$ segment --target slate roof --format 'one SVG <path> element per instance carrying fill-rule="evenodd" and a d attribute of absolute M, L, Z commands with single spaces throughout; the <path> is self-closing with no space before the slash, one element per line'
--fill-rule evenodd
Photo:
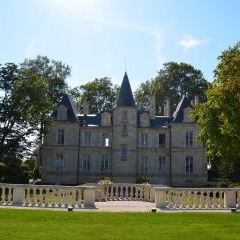
<path fill-rule="evenodd" d="M 166 116 L 155 116 L 155 119 L 150 119 L 150 127 L 157 128 L 168 127 L 168 126 L 171 121 L 172 117 Z M 140 120 L 141 114 L 145 113 L 149 114 L 149 111 L 145 111 L 139 110 L 137 112 L 137 123 L 139 127 L 140 125 Z"/>
<path fill-rule="evenodd" d="M 117 101 L 117 107 L 135 107 L 135 103 L 133 95 L 130 84 L 127 73 L 125 72 L 123 80 L 121 86 L 119 94 Z"/>
<path fill-rule="evenodd" d="M 169 127 L 169 124 L 171 120 L 171 117 L 165 116 L 155 116 L 157 117 L 153 120 L 150 120 L 151 126 L 151 127 L 158 128 L 164 128 Z"/>
<path fill-rule="evenodd" d="M 89 115 L 80 114 L 79 117 L 82 126 L 92 126 L 92 127 L 96 126 L 100 126 L 101 122 L 101 114 L 105 112 L 107 112 L 111 114 L 112 117 L 113 114 L 113 110 L 104 110 L 102 111 L 96 115 L 94 114 L 87 114 Z"/>
<path fill-rule="evenodd" d="M 109 112 L 113 118 L 114 110 L 104 110 L 96 115 L 90 114 L 86 115 L 80 114 L 74 102 L 70 96 L 66 94 L 62 99 L 58 106 L 64 105 L 67 109 L 67 121 L 73 122 L 80 121 L 83 126 L 100 126 L 101 122 L 101 114 L 104 112 Z M 182 123 L 184 116 L 184 109 L 188 107 L 193 108 L 189 99 L 185 95 L 179 103 L 172 117 L 164 116 L 156 116 L 155 119 L 150 120 L 150 127 L 157 128 L 163 128 L 168 127 L 170 123 Z M 126 72 L 125 72 L 117 102 L 117 107 L 135 107 L 135 103 L 132 92 L 128 77 Z M 138 117 L 137 122 L 138 127 L 140 123 L 140 115 L 145 112 L 148 113 L 148 111 L 139 111 L 138 109 L 137 113 Z M 52 115 L 55 118 L 57 118 L 57 110 L 55 110 Z"/>
<path fill-rule="evenodd" d="M 188 107 L 193 108 L 191 104 L 191 101 L 185 96 L 183 96 L 176 109 L 173 115 L 173 119 L 172 122 L 175 123 L 182 123 L 183 121 L 184 116 L 184 112 L 183 110 Z"/>
<path fill-rule="evenodd" d="M 78 119 L 77 115 L 79 112 L 74 101 L 72 99 L 70 95 L 66 94 L 67 95 L 64 95 L 61 101 L 58 105 L 59 106 L 63 105 L 64 106 L 67 108 L 67 121 L 73 122 L 78 121 Z M 53 117 L 57 119 L 57 109 L 53 111 L 52 117 Z"/>

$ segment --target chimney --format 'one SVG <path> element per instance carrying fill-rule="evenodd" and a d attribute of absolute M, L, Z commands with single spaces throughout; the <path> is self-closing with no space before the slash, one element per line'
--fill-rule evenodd
<path fill-rule="evenodd" d="M 194 102 L 195 104 L 193 105 L 197 105 L 199 102 L 199 97 L 200 96 L 196 95 L 194 97 Z"/>
<path fill-rule="evenodd" d="M 89 112 L 89 103 L 88 102 L 84 100 L 82 105 L 83 109 L 83 112 L 84 116 L 88 116 L 87 115 Z"/>
<path fill-rule="evenodd" d="M 164 101 L 164 116 L 170 116 L 170 101 L 169 97 L 166 97 Z"/>
<path fill-rule="evenodd" d="M 194 107 L 195 105 L 195 100 L 191 100 L 191 106 Z"/>
<path fill-rule="evenodd" d="M 152 95 L 150 97 L 150 103 L 149 112 L 149 116 L 151 120 L 154 120 L 156 116 L 156 102 L 155 97 L 156 96 Z"/>

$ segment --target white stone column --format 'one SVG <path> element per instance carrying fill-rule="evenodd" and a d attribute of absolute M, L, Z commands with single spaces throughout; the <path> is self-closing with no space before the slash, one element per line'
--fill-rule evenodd
<path fill-rule="evenodd" d="M 155 190 L 155 200 L 156 208 L 165 208 L 167 204 L 167 190 L 169 190 L 169 188 L 167 187 L 156 187 Z"/>
<path fill-rule="evenodd" d="M 95 194 L 96 188 L 94 187 L 86 187 L 84 190 L 84 197 L 83 202 L 84 206 L 95 206 Z"/>
<path fill-rule="evenodd" d="M 24 204 L 25 198 L 25 187 L 22 185 L 14 185 L 13 190 L 13 204 L 22 205 Z"/>
<path fill-rule="evenodd" d="M 224 207 L 227 208 L 236 208 L 236 191 L 233 189 L 226 189 L 224 193 L 225 197 L 224 195 Z"/>
<path fill-rule="evenodd" d="M 150 191 L 150 200 L 151 202 L 155 202 L 155 189 L 152 185 Z"/>

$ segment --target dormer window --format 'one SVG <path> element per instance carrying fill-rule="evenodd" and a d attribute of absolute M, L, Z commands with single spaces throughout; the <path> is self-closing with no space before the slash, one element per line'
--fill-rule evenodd
<path fill-rule="evenodd" d="M 64 106 L 59 106 L 59 108 L 57 110 L 57 120 L 62 121 L 66 121 L 67 119 L 67 108 Z"/>

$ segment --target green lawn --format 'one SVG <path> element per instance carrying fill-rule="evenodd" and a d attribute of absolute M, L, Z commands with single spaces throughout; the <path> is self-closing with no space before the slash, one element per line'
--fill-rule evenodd
<path fill-rule="evenodd" d="M 106 240 L 117 239 L 125 240 L 132 239 L 136 240 L 143 239 L 152 240 L 156 239 L 161 240 L 179 240 L 208 239 L 212 240 L 219 239 L 240 239 L 240 213 L 114 213 L 92 212 L 67 212 L 39 210 L 27 210 L 5 209 L 0 209 L 0 240 L 15 240 L 39 240 L 41 239 L 46 240 L 50 239 L 57 240 L 65 239 L 70 240 L 85 239 L 83 240 L 93 239 L 97 240 L 106 239 Z"/>

